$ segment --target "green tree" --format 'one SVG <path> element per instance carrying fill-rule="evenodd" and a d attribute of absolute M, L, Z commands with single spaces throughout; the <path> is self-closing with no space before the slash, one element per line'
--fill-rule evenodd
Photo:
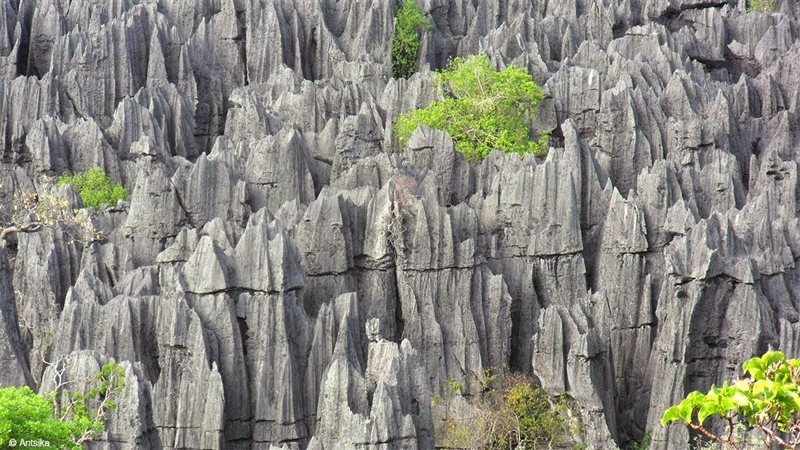
<path fill-rule="evenodd" d="M 741 449 L 749 448 L 744 434 L 737 430 L 743 427 L 747 430 L 759 430 L 768 449 L 774 445 L 792 450 L 800 447 L 800 359 L 786 359 L 784 353 L 777 351 L 769 351 L 761 357 L 752 358 L 743 364 L 743 369 L 747 376 L 732 383 L 724 382 L 720 388 L 713 384 L 707 393 L 693 391 L 680 403 L 667 409 L 661 420 L 663 426 L 675 421 L 682 421 L 689 427 L 726 448 Z M 706 423 L 709 418 L 718 418 L 724 432 L 718 433 Z"/>
<path fill-rule="evenodd" d="M 77 433 L 72 423 L 62 421 L 54 417 L 54 408 L 52 402 L 44 396 L 33 392 L 28 386 L 18 388 L 14 387 L 0 388 L 0 445 L 5 445 L 11 439 L 42 439 L 48 441 L 55 448 L 77 449 L 81 448 L 72 437 Z"/>
<path fill-rule="evenodd" d="M 46 394 L 37 394 L 28 387 L 8 387 L 0 388 L 0 445 L 6 445 L 11 439 L 40 440 L 48 441 L 51 447 L 72 450 L 83 449 L 82 444 L 103 431 L 108 412 L 116 407 L 115 399 L 125 387 L 125 373 L 123 368 L 112 362 L 104 365 L 94 379 L 94 386 L 86 393 L 53 392 Z"/>
<path fill-rule="evenodd" d="M 455 148 L 472 161 L 481 161 L 494 149 L 523 155 L 530 153 L 540 156 L 547 155 L 547 141 L 549 137 L 545 132 L 541 134 L 538 142 L 531 139 L 528 121 L 543 98 L 543 92 L 526 70 L 511 64 L 499 72 L 485 55 L 474 55 L 467 58 L 456 58 L 451 61 L 447 69 L 436 74 L 436 82 L 444 96 L 443 100 L 431 102 L 427 107 L 409 112 L 398 117 L 394 128 L 402 146 L 406 144 L 408 139 L 415 129 L 422 124 L 448 132 L 454 141 Z"/>
<path fill-rule="evenodd" d="M 420 45 L 420 34 L 431 27 L 429 20 L 425 17 L 423 9 L 413 0 L 404 0 L 397 13 L 395 31 L 391 45 L 392 69 L 395 77 L 408 78 L 412 76 L 416 70 L 418 54 Z"/>
<path fill-rule="evenodd" d="M 116 205 L 117 201 L 127 199 L 129 194 L 127 188 L 111 180 L 100 167 L 94 167 L 85 172 L 77 173 L 71 176 L 66 174 L 60 176 L 56 184 L 58 186 L 69 184 L 79 192 L 85 207 L 99 208 L 102 204 Z"/>

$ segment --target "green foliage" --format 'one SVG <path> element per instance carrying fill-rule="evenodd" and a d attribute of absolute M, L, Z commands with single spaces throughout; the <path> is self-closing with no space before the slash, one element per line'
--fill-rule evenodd
<path fill-rule="evenodd" d="M 450 390 L 455 394 L 456 394 L 460 395 L 464 387 L 463 383 L 459 382 L 453 377 L 452 376 L 448 382 L 448 383 Z"/>
<path fill-rule="evenodd" d="M 558 415 L 552 406 L 548 395 L 522 378 L 509 386 L 503 396 L 503 404 L 501 410 L 514 420 L 506 422 L 506 426 L 499 428 L 492 438 L 486 449 L 495 450 L 512 450 L 523 444 L 527 447 L 536 448 L 549 445 L 558 446 L 564 442 L 567 429 L 567 425 L 564 419 Z"/>
<path fill-rule="evenodd" d="M 747 12 L 759 11 L 769 13 L 774 12 L 776 7 L 776 0 L 748 0 L 747 5 Z"/>
<path fill-rule="evenodd" d="M 627 450 L 648 450 L 651 442 L 651 432 L 647 431 L 644 435 L 641 441 L 631 443 L 627 445 Z"/>
<path fill-rule="evenodd" d="M 58 393 L 37 394 L 28 387 L 8 387 L 0 388 L 0 445 L 6 445 L 11 439 L 36 441 L 40 439 L 49 442 L 50 447 L 73 450 L 83 449 L 82 444 L 104 429 L 104 420 L 108 411 L 116 407 L 114 400 L 124 389 L 124 369 L 112 362 L 104 365 L 94 380 L 95 386 L 85 393 L 70 393 L 62 392 L 61 397 L 66 399 L 60 402 Z"/>
<path fill-rule="evenodd" d="M 459 397 L 464 385 L 451 379 L 449 385 L 450 391 L 443 401 L 439 399 L 434 401 L 432 406 L 436 444 L 436 448 L 464 448 L 486 450 L 504 450 L 542 448 L 585 448 L 585 444 L 574 441 L 575 436 L 582 434 L 582 426 L 573 426 L 573 400 L 566 395 L 552 398 L 531 384 L 531 379 L 519 374 L 502 375 L 497 370 L 489 370 L 485 373 L 492 378 L 488 383 L 497 383 L 502 385 L 497 389 L 486 387 L 482 395 L 466 399 Z"/>
<path fill-rule="evenodd" d="M 498 379 L 497 370 L 493 367 L 489 367 L 484 369 L 484 375 L 483 379 L 478 381 L 482 389 L 483 394 L 491 391 L 494 384 Z"/>
<path fill-rule="evenodd" d="M 720 388 L 713 384 L 708 393 L 694 391 L 678 404 L 667 409 L 661 419 L 663 426 L 675 421 L 682 421 L 712 440 L 734 448 L 745 448 L 739 437 L 743 433 L 733 433 L 738 425 L 743 425 L 748 429 L 757 429 L 763 433 L 765 442 L 769 445 L 777 445 L 784 448 L 796 448 L 800 443 L 800 379 L 800 359 L 786 359 L 784 353 L 777 351 L 769 351 L 761 357 L 752 358 L 743 364 L 743 370 L 749 376 L 729 384 L 726 380 Z M 718 435 L 710 431 L 704 424 L 710 418 L 722 419 L 727 428 L 726 432 Z M 786 433 L 783 437 L 778 433 Z"/>
<path fill-rule="evenodd" d="M 436 74 L 436 81 L 444 96 L 444 100 L 431 102 L 427 107 L 401 115 L 394 126 L 401 145 L 406 145 L 409 137 L 418 126 L 422 124 L 448 132 L 454 140 L 455 148 L 473 161 L 481 161 L 494 149 L 523 155 L 530 153 L 540 156 L 546 155 L 549 136 L 545 133 L 541 134 L 538 142 L 531 139 L 528 121 L 535 108 L 543 100 L 543 92 L 525 69 L 510 65 L 500 72 L 496 69 L 486 55 L 474 55 L 467 58 L 456 58 L 451 61 L 447 69 Z"/>
<path fill-rule="evenodd" d="M 116 205 L 117 201 L 127 199 L 129 194 L 127 188 L 115 182 L 108 177 L 100 167 L 94 167 L 89 170 L 81 173 L 77 173 L 72 176 L 65 174 L 61 175 L 56 184 L 58 186 L 69 184 L 79 192 L 85 207 L 99 208 L 102 204 Z"/>
<path fill-rule="evenodd" d="M 420 45 L 420 34 L 431 27 L 429 20 L 425 17 L 423 9 L 413 0 L 404 0 L 397 13 L 395 32 L 391 45 L 392 69 L 395 77 L 404 78 L 410 78 L 416 70 L 418 54 Z"/>
<path fill-rule="evenodd" d="M 62 421 L 54 417 L 54 409 L 53 404 L 47 397 L 33 392 L 28 386 L 18 388 L 14 387 L 0 388 L 0 445 L 5 445 L 11 439 L 42 439 L 49 442 L 51 446 L 58 448 L 75 449 L 80 449 L 73 438 L 78 432 L 75 422 L 67 421 Z"/>

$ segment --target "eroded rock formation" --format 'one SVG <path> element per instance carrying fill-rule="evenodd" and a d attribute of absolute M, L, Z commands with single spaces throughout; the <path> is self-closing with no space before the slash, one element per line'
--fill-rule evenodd
<path fill-rule="evenodd" d="M 15 193 L 40 189 L 42 177 L 99 166 L 131 190 L 131 199 L 89 214 L 101 235 L 81 240 L 58 226 L 8 239 L 0 255 L 0 384 L 52 386 L 50 361 L 73 362 L 75 378 L 92 374 L 109 358 L 121 361 L 129 380 L 106 433 L 92 448 L 191 449 L 428 449 L 434 446 L 430 402 L 456 380 L 467 395 L 478 393 L 488 367 L 507 367 L 535 375 L 550 394 L 569 393 L 578 403 L 590 448 L 614 448 L 653 432 L 651 449 L 685 448 L 687 430 L 657 424 L 663 410 L 688 392 L 728 378 L 737 364 L 772 345 L 796 357 L 800 349 L 800 218 L 797 199 L 800 156 L 800 9 L 793 0 L 777 0 L 775 13 L 746 12 L 746 1 L 670 0 L 424 0 L 433 27 L 424 36 L 418 73 L 408 80 L 392 79 L 389 49 L 395 23 L 390 0 L 301 1 L 247 0 L 116 0 L 110 1 L 0 0 L 0 201 L 9 204 Z M 445 133 L 420 127 L 402 149 L 390 130 L 397 116 L 436 97 L 432 73 L 451 56 L 485 52 L 497 65 L 516 64 L 527 68 L 548 94 L 531 126 L 553 134 L 547 159 L 493 153 L 479 165 L 466 162 Z"/>

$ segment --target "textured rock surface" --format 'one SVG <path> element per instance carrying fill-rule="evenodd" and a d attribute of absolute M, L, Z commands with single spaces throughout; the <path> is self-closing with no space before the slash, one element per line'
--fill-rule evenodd
<path fill-rule="evenodd" d="M 434 25 L 423 37 L 419 73 L 408 80 L 392 79 L 389 48 L 394 28 L 392 1 L 210 0 L 0 1 L 0 201 L 10 205 L 16 193 L 36 190 L 42 177 L 99 166 L 131 190 L 130 201 L 89 214 L 102 239 L 89 243 L 59 225 L 8 239 L 0 256 L 0 383 L 51 387 L 52 370 L 43 361 L 75 361 L 75 378 L 90 374 L 109 358 L 122 361 L 130 379 L 108 432 L 93 448 L 194 449 L 425 449 L 433 447 L 432 399 L 457 380 L 467 396 L 479 393 L 488 367 L 508 367 L 535 375 L 550 393 L 568 393 L 577 400 L 589 448 L 614 448 L 653 432 L 651 449 L 686 448 L 687 430 L 657 424 L 663 410 L 688 392 L 726 379 L 743 360 L 772 346 L 800 357 L 800 217 L 797 198 L 800 155 L 800 9 L 793 0 L 777 0 L 775 13 L 745 12 L 745 1 L 668 0 L 486 0 L 426 0 L 421 3 Z M 527 68 L 548 94 L 531 126 L 553 134 L 547 159 L 493 153 L 481 164 L 468 164 L 445 133 L 421 127 L 401 150 L 390 130 L 397 116 L 436 97 L 431 70 L 442 67 L 451 56 L 485 52 L 499 66 L 512 63 Z"/>

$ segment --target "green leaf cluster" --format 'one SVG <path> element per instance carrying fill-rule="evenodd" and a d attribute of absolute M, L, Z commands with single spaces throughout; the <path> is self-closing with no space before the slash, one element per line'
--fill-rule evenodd
<path fill-rule="evenodd" d="M 395 31 L 391 45 L 392 68 L 394 76 L 400 78 L 410 78 L 416 70 L 418 54 L 420 46 L 420 36 L 423 31 L 430 29 L 431 25 L 429 21 L 425 16 L 422 8 L 413 0 L 404 0 L 397 13 Z"/>
<path fill-rule="evenodd" d="M 444 97 L 442 101 L 433 101 L 425 108 L 414 110 L 398 117 L 394 128 L 401 145 L 406 145 L 409 137 L 417 127 L 423 124 L 449 133 L 454 140 L 455 148 L 472 161 L 481 161 L 494 149 L 523 155 L 531 153 L 541 157 L 547 154 L 547 143 L 549 136 L 545 133 L 541 134 L 538 142 L 531 139 L 528 124 L 530 116 L 543 98 L 543 92 L 527 71 L 511 64 L 501 71 L 496 70 L 486 55 L 473 55 L 466 58 L 456 58 L 451 61 L 447 69 L 436 74 L 436 81 Z"/>
<path fill-rule="evenodd" d="M 98 397 L 102 398 L 109 409 L 113 409 L 117 406 L 113 398 L 121 394 L 125 386 L 124 377 L 125 379 L 125 369 L 113 362 L 109 362 L 102 366 L 101 370 L 95 376 L 96 386 L 91 389 L 84 394 L 74 394 L 73 397 L 81 401 Z"/>
<path fill-rule="evenodd" d="M 759 11 L 769 13 L 774 12 L 776 7 L 776 0 L 748 0 L 747 5 L 747 12 Z"/>
<path fill-rule="evenodd" d="M 775 430 L 786 434 L 798 426 L 798 417 L 800 407 L 800 359 L 786 359 L 784 353 L 777 351 L 770 351 L 760 357 L 753 358 L 743 363 L 743 371 L 750 376 L 731 383 L 725 382 L 720 387 L 713 385 L 707 393 L 696 391 L 692 392 L 680 403 L 667 409 L 660 420 L 663 426 L 675 421 L 683 421 L 692 428 L 706 432 L 704 424 L 709 417 L 718 417 L 726 420 L 732 429 L 736 421 L 743 419 L 748 427 L 762 429 L 768 441 L 791 448 L 775 434 Z M 727 442 L 725 437 L 710 436 L 722 442 Z"/>
<path fill-rule="evenodd" d="M 6 445 L 10 439 L 43 440 L 49 441 L 51 447 L 75 450 L 82 448 L 74 442 L 73 436 L 79 433 L 78 425 L 73 421 L 62 421 L 54 417 L 54 405 L 46 396 L 33 392 L 28 386 L 23 387 L 10 387 L 0 388 L 0 445 Z"/>
<path fill-rule="evenodd" d="M 85 172 L 77 173 L 71 176 L 67 174 L 61 175 L 56 184 L 58 186 L 69 184 L 79 192 L 85 207 L 99 208 L 103 204 L 116 205 L 117 201 L 127 199 L 129 195 L 128 189 L 110 179 L 100 167 L 95 167 Z"/>
<path fill-rule="evenodd" d="M 83 449 L 81 443 L 104 430 L 104 420 L 106 412 L 117 407 L 113 399 L 121 393 L 125 385 L 125 370 L 115 363 L 109 362 L 102 367 L 100 372 L 95 376 L 96 385 L 85 393 L 66 393 L 68 401 L 59 403 L 57 393 L 37 394 L 28 387 L 0 387 L 0 445 L 5 445 L 10 439 L 23 440 L 36 440 L 41 439 L 50 443 L 51 448 L 74 450 Z M 91 408 L 88 402 L 93 402 L 100 405 Z"/>

